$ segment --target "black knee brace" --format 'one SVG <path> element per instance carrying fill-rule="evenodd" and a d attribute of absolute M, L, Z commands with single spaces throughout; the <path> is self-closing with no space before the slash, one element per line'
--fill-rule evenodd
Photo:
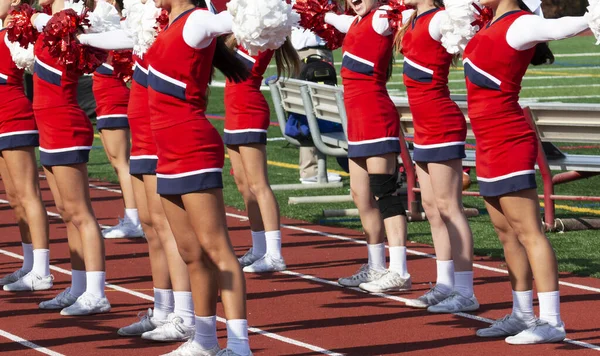
<path fill-rule="evenodd" d="M 385 219 L 400 215 L 406 215 L 406 211 L 400 197 L 396 195 L 399 186 L 398 181 L 398 172 L 394 174 L 369 174 L 370 187 L 372 193 L 376 199 L 383 219 Z"/>

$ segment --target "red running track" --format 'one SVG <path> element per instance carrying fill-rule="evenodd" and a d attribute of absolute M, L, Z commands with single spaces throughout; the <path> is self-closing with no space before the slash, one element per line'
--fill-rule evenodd
<path fill-rule="evenodd" d="M 487 325 L 486 320 L 496 319 L 510 312 L 511 298 L 509 283 L 501 261 L 478 258 L 475 273 L 475 292 L 482 306 L 481 310 L 471 315 L 433 315 L 421 310 L 406 308 L 402 302 L 403 298 L 413 298 L 426 291 L 429 282 L 435 281 L 435 261 L 426 255 L 434 252 L 430 246 L 410 244 L 409 268 L 413 276 L 413 292 L 387 295 L 369 295 L 358 291 L 340 288 L 334 281 L 340 276 L 353 273 L 366 259 L 365 247 L 359 243 L 360 233 L 348 229 L 320 226 L 284 218 L 283 245 L 289 271 L 270 275 L 247 275 L 249 323 L 252 328 L 249 340 L 255 355 L 308 355 L 331 354 L 366 355 L 392 355 L 396 354 L 425 355 L 435 352 L 447 355 L 573 355 L 570 351 L 578 351 L 576 355 L 600 355 L 600 307 L 600 280 L 563 275 L 561 281 L 562 311 L 571 341 L 559 344 L 527 346 L 509 346 L 502 340 L 478 339 L 474 334 L 476 329 Z M 121 338 L 116 333 L 117 329 L 136 320 L 137 313 L 151 307 L 152 288 L 146 245 L 143 239 L 106 241 L 108 282 L 117 286 L 106 290 L 114 310 L 109 314 L 85 317 L 63 317 L 57 312 L 40 311 L 36 304 L 51 297 L 70 284 L 66 229 L 58 219 L 51 218 L 51 262 L 56 285 L 52 291 L 16 294 L 0 291 L 0 352 L 9 355 L 138 355 L 159 355 L 176 348 L 178 344 L 157 344 L 134 338 Z M 0 274 L 7 274 L 20 267 L 20 244 L 13 214 L 4 200 L 0 205 Z M 120 197 L 117 193 L 95 189 L 91 190 L 95 211 L 101 224 L 115 224 L 115 215 L 123 211 Z M 249 230 L 241 212 L 229 209 L 228 221 L 232 239 L 238 255 L 244 253 L 251 242 Z M 42 180 L 43 196 L 49 212 L 56 212 L 46 182 Z M 218 329 L 220 344 L 225 345 L 225 323 L 219 322 Z M 35 344 L 27 346 L 13 341 L 15 336 Z M 101 182 L 93 182 L 100 186 L 116 188 Z M 6 198 L 1 190 L 0 198 Z"/>

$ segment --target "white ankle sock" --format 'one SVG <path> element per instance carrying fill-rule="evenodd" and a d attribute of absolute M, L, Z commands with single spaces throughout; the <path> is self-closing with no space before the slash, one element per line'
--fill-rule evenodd
<path fill-rule="evenodd" d="M 389 269 L 398 273 L 402 277 L 406 279 L 409 275 L 407 267 L 406 246 L 393 246 L 395 247 L 390 246 L 389 248 L 390 262 Z"/>
<path fill-rule="evenodd" d="M 227 348 L 238 354 L 242 356 L 246 356 L 250 354 L 250 350 L 248 338 L 248 329 L 247 320 L 243 319 L 237 319 L 233 320 L 227 320 Z"/>
<path fill-rule="evenodd" d="M 72 280 L 71 285 L 70 292 L 73 296 L 78 297 L 82 295 L 86 290 L 87 282 L 86 271 L 76 270 L 72 270 Z"/>
<path fill-rule="evenodd" d="M 46 277 L 46 276 L 50 275 L 49 262 L 49 249 L 34 249 L 33 252 L 33 266 L 32 271 L 38 275 L 42 277 Z"/>
<path fill-rule="evenodd" d="M 189 326 L 193 326 L 195 321 L 194 316 L 194 306 L 191 292 L 183 291 L 173 291 L 174 301 L 174 313 L 183 319 L 184 325 Z"/>
<path fill-rule="evenodd" d="M 137 209 L 125 209 L 125 215 L 126 219 L 130 221 L 133 225 L 139 225 L 140 223 L 138 211 Z"/>
<path fill-rule="evenodd" d="M 367 244 L 368 250 L 368 264 L 370 268 L 381 271 L 386 269 L 385 249 L 385 245 L 383 242 L 378 244 Z"/>
<path fill-rule="evenodd" d="M 269 231 L 265 232 L 266 246 L 266 253 L 270 256 L 276 259 L 282 259 L 281 250 L 281 233 L 279 229 L 275 231 Z"/>
<path fill-rule="evenodd" d="M 23 263 L 21 269 L 26 272 L 30 272 L 32 270 L 33 266 L 34 259 L 33 254 L 33 248 L 32 244 L 30 244 L 22 243 L 23 254 L 24 260 L 23 258 Z"/>
<path fill-rule="evenodd" d="M 455 284 L 454 286 L 454 290 L 464 297 L 468 298 L 473 296 L 473 271 L 462 271 L 460 272 L 455 272 L 454 275 Z"/>
<path fill-rule="evenodd" d="M 444 261 L 436 260 L 437 274 L 436 287 L 441 292 L 445 294 L 449 294 L 454 291 L 454 287 L 455 283 L 454 274 L 455 273 L 453 260 Z"/>
<path fill-rule="evenodd" d="M 197 344 L 204 350 L 209 350 L 213 348 L 218 344 L 218 340 L 216 332 L 216 316 L 212 316 L 206 317 L 195 316 L 195 334 L 193 342 Z"/>
<path fill-rule="evenodd" d="M 560 316 L 560 300 L 559 291 L 548 292 L 538 293 L 538 298 L 540 310 L 540 319 L 546 322 L 552 326 L 559 326 L 562 322 Z"/>
<path fill-rule="evenodd" d="M 251 231 L 252 241 L 252 253 L 254 256 L 261 257 L 266 253 L 266 248 L 267 250 L 265 231 Z"/>
<path fill-rule="evenodd" d="M 174 311 L 174 292 L 170 289 L 164 289 L 154 288 L 154 301 L 153 318 L 156 318 L 158 320 L 167 320 L 169 314 Z"/>
<path fill-rule="evenodd" d="M 91 294 L 97 298 L 105 298 L 105 277 L 106 275 L 104 271 L 92 271 L 90 272 L 86 272 L 86 281 L 87 285 L 86 288 L 86 292 Z"/>
<path fill-rule="evenodd" d="M 518 319 L 523 321 L 529 325 L 533 325 L 535 321 L 535 316 L 533 308 L 533 293 L 532 289 L 527 291 L 512 291 L 513 303 L 512 316 Z"/>

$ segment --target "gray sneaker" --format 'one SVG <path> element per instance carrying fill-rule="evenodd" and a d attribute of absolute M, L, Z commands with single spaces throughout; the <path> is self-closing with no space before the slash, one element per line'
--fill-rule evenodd
<path fill-rule="evenodd" d="M 382 293 L 392 291 L 406 291 L 411 289 L 412 283 L 411 276 L 403 277 L 398 273 L 394 271 L 388 270 L 379 278 L 365 283 L 360 283 L 359 288 L 371 293 Z"/>
<path fill-rule="evenodd" d="M 140 336 L 145 332 L 153 330 L 157 327 L 167 322 L 167 320 L 156 320 L 153 316 L 153 311 L 150 307 L 147 313 L 142 312 L 138 313 L 139 321 L 132 324 L 119 329 L 117 333 L 122 336 Z"/>
<path fill-rule="evenodd" d="M 416 299 L 409 300 L 404 304 L 410 307 L 425 309 L 431 306 L 438 304 L 450 296 L 451 293 L 444 293 L 439 290 L 436 286 L 432 286 L 429 291 L 424 294 Z"/>
<path fill-rule="evenodd" d="M 77 297 L 71 294 L 70 293 L 70 287 L 67 287 L 64 291 L 59 294 L 54 298 L 50 300 L 41 302 L 39 305 L 39 309 L 51 309 L 49 310 L 62 309 L 68 307 L 75 303 L 77 301 Z"/>
<path fill-rule="evenodd" d="M 463 296 L 456 292 L 453 292 L 450 296 L 441 302 L 435 305 L 428 307 L 427 310 L 432 313 L 448 313 L 467 312 L 476 311 L 479 307 L 479 303 L 474 295 L 468 298 Z"/>
<path fill-rule="evenodd" d="M 11 273 L 0 279 L 0 286 L 2 286 L 10 284 L 15 282 L 27 274 L 29 272 L 22 270 L 24 269 L 19 269 L 12 273 Z"/>
<path fill-rule="evenodd" d="M 339 284 L 346 287 L 357 287 L 361 284 L 370 282 L 377 279 L 382 278 L 380 277 L 388 271 L 384 270 L 377 270 L 372 268 L 367 264 L 363 264 L 359 269 L 354 275 L 347 277 L 340 278 L 338 281 Z"/>
<path fill-rule="evenodd" d="M 500 319 L 497 320 L 492 324 L 489 327 L 477 330 L 476 335 L 480 337 L 502 337 L 513 336 L 518 334 L 523 331 L 528 329 L 529 327 L 524 321 L 513 317 L 512 314 L 509 314 Z"/>
<path fill-rule="evenodd" d="M 224 349 L 220 351 L 216 356 L 253 356 L 252 352 L 251 352 L 247 355 L 241 355 L 236 353 L 230 349 Z"/>
<path fill-rule="evenodd" d="M 251 265 L 262 257 L 263 256 L 257 256 L 253 254 L 253 248 L 250 248 L 242 257 L 238 258 L 238 260 L 242 268 Z"/>
<path fill-rule="evenodd" d="M 53 287 L 53 276 L 51 275 L 45 276 L 43 277 L 32 271 L 21 278 L 14 282 L 3 286 L 4 291 L 18 292 L 21 291 L 31 291 L 48 290 Z"/>
<path fill-rule="evenodd" d="M 514 336 L 509 336 L 504 340 L 509 344 L 516 345 L 552 343 L 562 342 L 566 337 L 565 325 L 561 321 L 561 324 L 557 326 L 552 326 L 546 322 L 538 319 L 534 325 Z"/>
<path fill-rule="evenodd" d="M 286 267 L 285 261 L 281 258 L 277 259 L 267 254 L 266 254 L 260 258 L 250 265 L 243 268 L 243 272 L 250 273 L 267 273 L 285 271 Z"/>

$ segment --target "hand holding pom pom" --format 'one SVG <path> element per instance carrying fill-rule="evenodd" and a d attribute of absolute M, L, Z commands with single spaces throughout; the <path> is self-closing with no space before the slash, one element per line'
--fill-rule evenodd
<path fill-rule="evenodd" d="M 450 54 L 457 54 L 463 52 L 471 38 L 476 34 L 479 29 L 474 26 L 479 26 L 476 16 L 476 8 L 473 6 L 474 0 L 445 0 L 444 3 L 447 16 L 441 21 L 442 44 Z"/>
<path fill-rule="evenodd" d="M 328 48 L 332 50 L 339 48 L 342 44 L 345 35 L 337 30 L 334 26 L 330 25 L 325 22 L 325 15 L 329 12 L 337 13 L 338 9 L 335 2 L 331 3 L 327 0 L 297 0 L 293 8 L 300 14 L 300 21 L 299 23 L 303 28 L 312 30 L 325 41 Z M 348 12 L 353 12 L 350 7 Z"/>
<path fill-rule="evenodd" d="M 491 22 L 493 18 L 493 11 L 491 8 L 487 7 L 481 5 L 476 2 L 473 2 L 472 5 L 474 9 L 475 13 L 475 21 L 471 25 L 478 28 L 478 31 L 484 28 L 487 24 Z"/>
<path fill-rule="evenodd" d="M 114 71 L 118 78 L 122 79 L 125 83 L 132 79 L 133 71 L 133 64 L 132 51 L 128 50 L 122 51 L 115 51 L 111 52 L 112 58 L 111 63 L 113 67 Z"/>
<path fill-rule="evenodd" d="M 390 27 L 395 31 L 402 27 L 403 22 L 403 18 L 402 13 L 410 8 L 404 4 L 404 0 L 390 0 L 388 3 L 388 8 L 386 9 L 387 13 L 386 16 L 390 22 Z"/>
<path fill-rule="evenodd" d="M 292 7 L 283 0 L 232 0 L 226 5 L 233 18 L 232 31 L 238 42 L 242 46 L 247 49 L 250 55 L 256 55 L 260 52 L 271 49 L 274 50 L 282 46 L 286 39 L 291 33 L 292 27 L 297 25 L 300 18 L 296 13 L 292 11 Z"/>
<path fill-rule="evenodd" d="M 35 11 L 30 5 L 26 4 L 20 5 L 18 10 L 12 10 L 9 15 L 11 19 L 7 26 L 7 37 L 10 42 L 16 42 L 23 48 L 28 48 L 28 45 L 34 43 L 39 34 L 31 22 L 31 18 Z"/>

